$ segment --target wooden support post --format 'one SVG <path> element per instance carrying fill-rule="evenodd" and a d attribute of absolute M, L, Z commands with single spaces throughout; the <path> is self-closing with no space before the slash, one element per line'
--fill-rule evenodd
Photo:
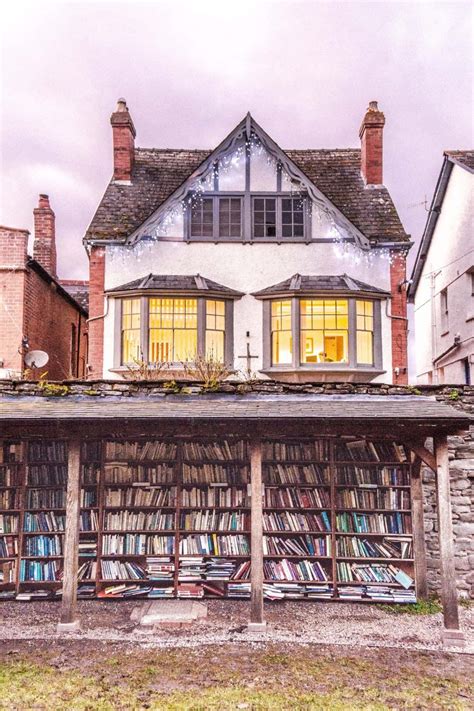
<path fill-rule="evenodd" d="M 447 435 L 439 435 L 434 438 L 434 445 L 437 467 L 436 480 L 440 561 L 442 584 L 442 600 L 445 632 L 443 638 L 444 643 L 449 646 L 463 644 L 464 639 L 459 627 L 458 601 L 457 596 L 454 559 L 454 548 L 450 493 L 449 467 Z"/>
<path fill-rule="evenodd" d="M 68 473 L 66 507 L 66 525 L 64 539 L 63 591 L 62 598 L 60 622 L 57 626 L 57 632 L 66 632 L 79 630 L 80 624 L 77 615 L 77 584 L 79 537 L 80 489 L 80 441 L 71 439 L 68 444 Z"/>
<path fill-rule="evenodd" d="M 266 626 L 263 616 L 263 519 L 262 496 L 262 445 L 260 439 L 253 439 L 250 443 L 250 466 L 251 488 L 251 604 L 249 630 L 264 630 Z"/>
<path fill-rule="evenodd" d="M 413 546 L 413 555 L 415 563 L 416 579 L 416 589 L 417 599 L 428 599 L 426 551 L 424 524 L 424 505 L 423 490 L 421 472 L 421 459 L 417 456 L 411 467 L 411 488 L 412 510 Z"/>

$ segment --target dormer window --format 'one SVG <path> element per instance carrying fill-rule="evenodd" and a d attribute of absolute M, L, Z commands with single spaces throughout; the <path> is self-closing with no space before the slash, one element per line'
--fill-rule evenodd
<path fill-rule="evenodd" d="M 197 197 L 191 208 L 190 231 L 190 239 L 206 239 L 219 240 L 240 239 L 242 234 L 241 224 L 242 202 L 242 197 L 214 197 Z"/>

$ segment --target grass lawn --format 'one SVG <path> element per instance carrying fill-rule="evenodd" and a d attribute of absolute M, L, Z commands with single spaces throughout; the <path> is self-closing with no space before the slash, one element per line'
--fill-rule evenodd
<path fill-rule="evenodd" d="M 466 655 L 399 651 L 391 649 L 358 650 L 341 647 L 322 647 L 271 645 L 225 645 L 164 651 L 97 641 L 80 640 L 49 642 L 12 642 L 4 645 L 0 652 L 0 708 L 10 710 L 42 710 L 95 711 L 152 709 L 208 711 L 234 709 L 265 709 L 278 710 L 309 709 L 329 711 L 400 709 L 473 709 L 474 695 L 469 685 L 473 669 L 472 658 Z"/>

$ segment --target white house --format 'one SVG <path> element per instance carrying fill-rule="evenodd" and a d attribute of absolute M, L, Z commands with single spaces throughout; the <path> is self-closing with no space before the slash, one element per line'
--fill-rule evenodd
<path fill-rule="evenodd" d="M 198 354 L 225 361 L 235 373 L 297 381 L 369 381 L 405 383 L 407 378 L 405 254 L 411 245 L 382 178 L 382 138 L 385 119 L 376 102 L 371 102 L 360 128 L 361 149 L 314 150 L 282 150 L 248 113 L 215 150 L 136 149 L 135 128 L 125 101 L 121 99 L 111 119 L 114 144 L 114 174 L 83 240 L 90 255 L 90 300 L 89 377 L 122 378 L 137 361 L 167 363 L 174 373 Z"/>
<path fill-rule="evenodd" d="M 409 299 L 415 306 L 416 366 L 417 379 L 421 383 L 471 384 L 474 377 L 474 206 L 473 199 L 474 177 L 474 151 L 446 151 L 412 276 L 412 283 L 409 290 Z"/>

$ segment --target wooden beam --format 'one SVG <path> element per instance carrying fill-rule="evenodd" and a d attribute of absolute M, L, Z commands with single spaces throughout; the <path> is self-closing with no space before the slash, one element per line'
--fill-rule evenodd
<path fill-rule="evenodd" d="M 430 468 L 436 473 L 437 469 L 436 457 L 430 452 L 425 448 L 423 441 L 412 441 L 404 439 L 404 443 L 410 449 Z"/>
<path fill-rule="evenodd" d="M 79 543 L 80 483 L 80 451 L 81 445 L 79 440 L 70 440 L 68 444 L 68 472 L 66 506 L 66 525 L 64 539 L 63 592 L 62 597 L 60 621 L 57 627 L 58 632 L 76 631 L 80 627 L 77 616 L 77 582 Z"/>
<path fill-rule="evenodd" d="M 436 485 L 437 493 L 438 527 L 440 557 L 444 627 L 448 630 L 459 630 L 459 623 L 458 604 L 455 574 L 453 532 L 451 509 L 448 450 L 447 436 L 436 436 L 434 441 L 437 466 Z"/>
<path fill-rule="evenodd" d="M 250 444 L 250 466 L 251 488 L 251 604 L 249 629 L 264 629 L 266 624 L 263 615 L 263 514 L 262 491 L 262 445 L 260 439 L 251 439 Z"/>
<path fill-rule="evenodd" d="M 421 471 L 421 460 L 417 455 L 411 467 L 411 481 L 412 517 L 413 539 L 413 555 L 415 563 L 416 581 L 416 589 L 417 599 L 427 599 L 428 593 L 427 576 L 426 550 L 424 524 L 424 501 Z"/>

